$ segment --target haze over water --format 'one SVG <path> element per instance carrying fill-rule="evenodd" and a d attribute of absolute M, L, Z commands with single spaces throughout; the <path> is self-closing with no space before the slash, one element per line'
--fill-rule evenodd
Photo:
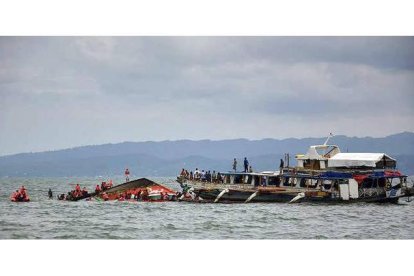
<path fill-rule="evenodd" d="M 338 204 L 334 205 L 322 204 L 263 204 L 259 203 L 249 204 L 206 204 L 171 202 L 156 203 L 140 202 L 135 203 L 123 202 L 70 202 L 47 199 L 48 188 L 53 189 L 55 199 L 57 194 L 66 192 L 74 187 L 68 184 L 76 181 L 90 190 L 102 179 L 96 178 L 52 178 L 2 178 L 0 182 L 0 239 L 7 239 L 414 239 L 414 203 L 401 200 L 401 204 Z M 23 184 L 28 190 L 32 201 L 28 203 L 14 203 L 9 200 L 9 194 Z M 179 191 L 179 186 L 175 183 L 174 178 L 158 178 L 151 179 Z M 122 179 L 114 179 L 116 183 L 120 183 Z"/>

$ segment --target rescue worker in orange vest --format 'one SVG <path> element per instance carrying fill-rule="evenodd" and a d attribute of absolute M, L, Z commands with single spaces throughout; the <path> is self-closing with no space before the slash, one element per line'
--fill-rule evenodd
<path fill-rule="evenodd" d="M 97 184 L 95 189 L 95 193 L 98 194 L 101 192 L 101 188 L 99 184 Z"/>
<path fill-rule="evenodd" d="M 23 200 L 27 198 L 27 195 L 26 190 L 24 186 L 22 186 L 19 192 L 18 198 L 19 200 Z"/>
<path fill-rule="evenodd" d="M 21 194 L 25 194 L 26 192 L 26 190 L 24 186 L 23 185 L 20 189 L 19 193 Z"/>
<path fill-rule="evenodd" d="M 79 184 L 76 184 L 75 189 L 74 193 L 73 191 L 73 196 L 76 198 L 80 196 L 81 196 L 82 192 L 81 194 L 81 189 Z"/>
<path fill-rule="evenodd" d="M 20 193 L 19 194 L 19 190 L 16 190 L 15 193 L 14 191 L 10 197 L 11 201 L 17 201 Z"/>

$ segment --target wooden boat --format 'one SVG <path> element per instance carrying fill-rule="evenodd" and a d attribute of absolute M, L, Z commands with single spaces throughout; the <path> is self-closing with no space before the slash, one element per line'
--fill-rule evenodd
<path fill-rule="evenodd" d="M 414 187 L 407 182 L 407 176 L 400 173 L 396 168 L 396 160 L 383 153 L 340 153 L 339 147 L 335 145 L 327 145 L 328 138 L 324 145 L 311 146 L 306 155 L 296 155 L 298 163 L 295 167 L 284 167 L 277 171 L 253 172 L 249 173 L 241 172 L 230 172 L 222 173 L 205 178 L 201 177 L 195 177 L 191 179 L 182 175 L 177 178 L 185 193 L 191 193 L 193 201 L 201 200 L 209 202 L 310 202 L 391 202 L 396 203 L 400 198 L 414 196 Z"/>
<path fill-rule="evenodd" d="M 73 197 L 73 194 L 69 192 L 64 199 L 64 200 L 73 201 L 77 201 L 85 199 L 92 197 L 96 195 L 96 193 L 87 193 L 80 196 L 75 197 L 74 195 Z M 60 200 L 63 200 L 59 198 L 57 198 Z"/>
<path fill-rule="evenodd" d="M 407 187 L 406 176 L 398 173 L 392 174 L 383 174 L 380 172 L 373 173 L 365 176 L 364 180 L 359 182 L 354 179 L 361 176 L 334 172 L 325 172 L 323 173 L 311 175 L 300 174 L 291 174 L 285 173 L 279 176 L 270 176 L 265 174 L 257 173 L 253 176 L 258 176 L 266 181 L 265 186 L 256 186 L 251 183 L 216 183 L 194 182 L 188 183 L 179 178 L 178 182 L 191 186 L 190 191 L 196 195 L 192 198 L 201 198 L 205 201 L 214 202 L 301 202 L 309 201 L 314 202 L 392 202 L 396 203 L 400 197 L 409 197 L 414 195 L 414 191 L 412 187 Z M 253 178 L 251 174 L 247 173 L 238 173 L 237 176 L 246 179 Z M 236 173 L 225 173 L 226 178 L 236 178 Z"/>

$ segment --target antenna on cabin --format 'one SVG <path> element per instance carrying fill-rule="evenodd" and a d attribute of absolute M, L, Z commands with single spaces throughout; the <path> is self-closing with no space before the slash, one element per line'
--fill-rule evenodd
<path fill-rule="evenodd" d="M 332 133 L 330 133 L 323 145 L 326 146 L 330 138 L 334 136 Z"/>

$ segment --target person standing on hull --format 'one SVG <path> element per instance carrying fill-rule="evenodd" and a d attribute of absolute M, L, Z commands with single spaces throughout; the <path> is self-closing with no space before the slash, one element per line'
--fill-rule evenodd
<path fill-rule="evenodd" d="M 97 184 L 95 189 L 95 193 L 98 194 L 99 194 L 102 190 L 99 184 Z"/>
<path fill-rule="evenodd" d="M 129 182 L 129 175 L 130 173 L 128 168 L 126 168 L 125 173 L 124 172 L 125 176 L 126 182 Z"/>
<path fill-rule="evenodd" d="M 233 169 L 235 173 L 237 170 L 237 161 L 235 157 L 233 163 Z"/>
<path fill-rule="evenodd" d="M 249 167 L 249 163 L 246 157 L 244 159 L 244 171 L 245 173 L 248 172 L 249 168 L 248 170 Z"/>

